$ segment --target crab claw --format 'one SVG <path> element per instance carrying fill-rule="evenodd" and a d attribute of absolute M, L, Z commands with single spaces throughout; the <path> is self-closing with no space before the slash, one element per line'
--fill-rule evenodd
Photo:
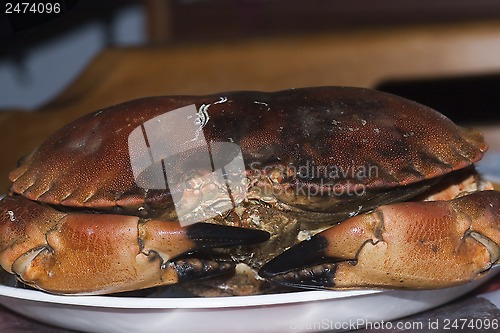
<path fill-rule="evenodd" d="M 259 274 L 270 281 L 285 285 L 316 289 L 381 288 L 429 289 L 447 287 L 466 283 L 483 275 L 495 264 L 499 264 L 500 252 L 500 193 L 493 191 L 482 191 L 449 201 L 397 203 L 380 207 L 369 213 L 353 217 L 314 236 L 309 240 L 298 244 L 269 262 L 260 270 Z"/>
<path fill-rule="evenodd" d="M 169 284 L 225 273 L 234 269 L 234 263 L 200 259 L 191 253 L 205 248 L 224 247 L 261 242 L 267 240 L 269 236 L 268 232 L 203 223 L 181 227 L 177 221 L 143 220 L 137 217 L 108 214 L 63 213 L 52 208 L 26 199 L 20 196 L 0 199 L 0 263 L 5 270 L 16 275 L 21 281 L 33 287 L 55 293 L 66 294 L 101 294 L 140 289 Z"/>
<path fill-rule="evenodd" d="M 148 256 L 158 256 L 161 261 L 161 267 L 164 272 L 164 278 L 168 276 L 172 283 L 184 282 L 196 279 L 205 278 L 233 271 L 236 263 L 197 258 L 196 252 L 203 249 L 216 248 L 223 248 L 263 242 L 269 239 L 269 233 L 259 230 L 204 223 L 197 223 L 181 228 L 175 221 L 175 229 L 165 229 L 165 221 L 151 220 L 139 225 L 139 238 L 142 245 L 142 252 Z"/>

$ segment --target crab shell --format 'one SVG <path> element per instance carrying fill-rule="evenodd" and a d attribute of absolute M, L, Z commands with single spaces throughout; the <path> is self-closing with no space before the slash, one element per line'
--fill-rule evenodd
<path fill-rule="evenodd" d="M 38 288 L 60 293 L 102 293 L 144 288 L 178 282 L 185 276 L 201 277 L 191 272 L 219 273 L 228 269 L 210 261 L 195 262 L 175 261 L 175 257 L 202 248 L 264 242 L 269 237 L 254 230 L 247 232 L 239 228 L 221 229 L 178 225 L 179 209 L 186 209 L 198 223 L 205 220 L 194 212 L 204 203 L 187 184 L 196 183 L 193 188 L 204 190 L 213 184 L 203 182 L 203 176 L 214 171 L 214 165 L 199 167 L 208 146 L 211 157 L 228 155 L 227 145 L 238 148 L 229 152 L 231 158 L 239 154 L 244 162 L 243 199 L 236 194 L 230 198 L 234 206 L 227 212 L 217 212 L 223 220 L 242 205 L 264 207 L 307 225 L 313 221 L 332 223 L 392 202 L 406 200 L 426 190 L 446 175 L 469 167 L 481 158 L 487 146 L 479 132 L 459 127 L 432 109 L 396 96 L 362 88 L 323 87 L 296 89 L 272 93 L 256 92 L 232 92 L 206 96 L 151 97 L 128 102 L 92 113 L 68 125 L 55 133 L 21 162 L 20 166 L 10 174 L 12 184 L 10 197 L 0 201 L 1 217 L 0 261 L 6 270 L 16 274 L 21 280 Z M 273 263 L 262 275 L 280 282 L 289 271 Z M 176 170 L 181 186 L 171 187 L 164 177 L 158 184 L 157 171 Z M 86 253 L 91 256 L 78 269 L 75 258 L 84 258 Z M 120 265 L 112 264 L 119 252 L 126 249 L 127 255 L 120 256 Z M 107 282 L 105 277 L 114 272 L 127 272 Z M 142 173 L 137 172 L 136 157 L 143 163 Z M 278 253 L 291 244 L 278 242 Z M 440 218 L 429 213 L 427 225 Z M 211 204 L 218 202 L 218 183 Z M 492 234 L 490 245 L 498 243 L 497 234 Z M 486 198 L 478 198 L 477 203 L 484 206 Z M 182 157 L 168 161 L 169 154 Z M 330 172 L 314 172 L 321 168 Z M 89 244 L 91 233 L 96 235 Z M 56 258 L 58 251 L 65 254 Z"/>
<path fill-rule="evenodd" d="M 421 191 L 427 181 L 470 165 L 479 160 L 487 146 L 479 132 L 459 127 L 444 116 L 424 106 L 393 95 L 360 88 L 327 88 L 289 90 L 275 93 L 247 92 L 224 93 L 210 96 L 157 97 L 141 99 L 118 105 L 90 114 L 68 125 L 56 133 L 25 159 L 20 167 L 11 173 L 12 191 L 29 199 L 54 205 L 100 209 L 119 207 L 146 210 L 164 209 L 171 206 L 170 189 L 149 189 L 138 186 L 132 170 L 131 151 L 138 150 L 137 154 L 149 154 L 147 145 L 131 148 L 129 139 L 132 132 L 150 121 L 165 121 L 160 117 L 194 104 L 194 112 L 183 114 L 187 118 L 206 119 L 199 126 L 207 143 L 222 142 L 233 143 L 239 147 L 248 173 L 270 174 L 277 169 L 281 171 L 289 166 L 307 166 L 304 178 L 298 173 L 276 180 L 277 186 L 285 189 L 278 191 L 278 200 L 301 210 L 320 212 L 335 212 L 352 197 L 330 196 L 304 197 L 287 194 L 286 188 L 303 187 L 314 188 L 335 187 L 339 193 L 353 193 L 360 189 L 366 190 L 363 196 L 355 196 L 355 204 L 342 209 L 350 212 L 366 201 L 371 207 L 402 197 L 414 195 L 414 189 Z M 196 145 L 188 145 L 198 133 L 179 133 L 175 123 L 162 124 L 161 142 L 171 150 L 183 144 L 183 150 L 196 150 Z M 328 166 L 344 172 L 341 177 L 330 179 L 312 172 L 314 166 Z M 358 170 L 369 170 L 359 176 Z M 381 193 L 387 193 L 390 198 L 385 198 Z"/>

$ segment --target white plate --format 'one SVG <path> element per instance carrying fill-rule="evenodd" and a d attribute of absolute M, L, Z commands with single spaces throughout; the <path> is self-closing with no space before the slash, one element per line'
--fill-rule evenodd
<path fill-rule="evenodd" d="M 38 291 L 0 285 L 0 303 L 14 311 L 37 320 L 66 328 L 89 332 L 219 332 L 306 332 L 360 328 L 367 322 L 378 323 L 393 320 L 438 306 L 458 297 L 471 290 L 499 272 L 500 267 L 496 266 L 485 278 L 466 285 L 444 289 L 420 291 L 313 291 L 257 296 L 216 297 L 202 298 L 151 298 L 92 296 L 57 296 Z"/>

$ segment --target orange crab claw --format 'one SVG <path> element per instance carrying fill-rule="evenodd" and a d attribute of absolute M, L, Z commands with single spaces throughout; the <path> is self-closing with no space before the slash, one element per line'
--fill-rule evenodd
<path fill-rule="evenodd" d="M 353 217 L 314 236 L 309 240 L 298 244 L 266 264 L 259 273 L 263 277 L 281 284 L 308 288 L 335 289 L 354 288 L 358 287 L 432 289 L 467 283 L 484 274 L 495 264 L 499 264 L 500 252 L 500 193 L 493 191 L 482 191 L 449 201 L 412 202 L 392 204 L 380 207 L 369 213 Z"/>
<path fill-rule="evenodd" d="M 7 271 L 15 274 L 23 282 L 33 287 L 54 293 L 67 294 L 101 294 L 139 289 L 175 283 L 224 273 L 234 269 L 234 263 L 199 259 L 190 256 L 179 258 L 177 257 L 205 248 L 224 247 L 262 242 L 269 238 L 268 232 L 203 223 L 182 227 L 176 222 L 153 220 L 142 220 L 138 217 L 106 214 L 64 213 L 19 196 L 3 198 L 0 202 L 0 264 Z"/>

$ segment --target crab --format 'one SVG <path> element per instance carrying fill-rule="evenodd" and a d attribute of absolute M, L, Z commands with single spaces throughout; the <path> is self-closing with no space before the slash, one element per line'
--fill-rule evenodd
<path fill-rule="evenodd" d="M 328 289 L 363 288 L 440 288 L 466 283 L 487 274 L 500 258 L 500 194 L 478 175 L 473 166 L 488 148 L 479 132 L 457 126 L 445 116 L 421 104 L 375 90 L 347 87 L 316 87 L 273 92 L 232 92 L 203 96 L 150 97 L 123 103 L 90 114 L 60 129 L 20 162 L 18 168 L 10 173 L 12 184 L 8 193 L 0 202 L 0 265 L 28 286 L 59 294 L 106 294 L 183 283 L 205 286 L 206 281 L 219 286 L 244 275 L 246 284 Z M 245 293 L 260 293 L 260 288 L 247 288 Z"/>

